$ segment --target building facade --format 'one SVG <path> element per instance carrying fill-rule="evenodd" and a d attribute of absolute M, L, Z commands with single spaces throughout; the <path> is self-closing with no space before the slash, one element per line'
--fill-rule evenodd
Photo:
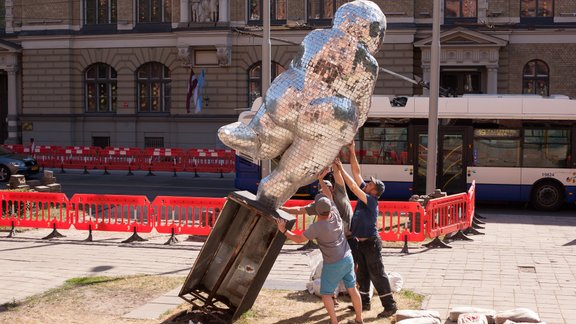
<path fill-rule="evenodd" d="M 74 0 L 64 1 L 36 0 L 0 0 L 0 141 L 4 143 L 26 143 L 34 137 L 37 145 L 66 145 L 134 147 L 222 147 L 215 133 L 219 127 L 234 121 L 261 93 L 262 0 Z M 576 51 L 576 0 L 441 0 L 441 86 L 456 94 L 468 93 L 565 95 L 576 96 L 574 58 Z M 380 66 L 408 77 L 429 79 L 432 14 L 432 0 L 412 0 L 408 1 L 375 1 L 387 16 L 388 30 L 382 49 L 377 56 Z M 270 0 L 272 76 L 277 75 L 288 67 L 305 35 L 314 28 L 329 28 L 335 11 L 343 0 Z M 419 95 L 427 92 L 390 74 L 380 73 L 374 94 L 397 95 Z M 188 86 L 192 70 L 198 78 L 203 70 L 204 80 L 200 93 L 203 102 L 201 112 L 187 111 Z"/>

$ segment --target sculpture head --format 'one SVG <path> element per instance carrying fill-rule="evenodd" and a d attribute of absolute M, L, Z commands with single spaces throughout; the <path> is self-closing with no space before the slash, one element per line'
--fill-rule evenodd
<path fill-rule="evenodd" d="M 363 43 L 371 54 L 375 54 L 382 43 L 384 38 L 387 24 L 385 16 L 377 4 L 371 1 L 363 0 L 357 0 L 352 2 L 346 3 L 337 9 L 333 22 L 333 28 L 337 28 L 359 40 L 359 42 Z"/>

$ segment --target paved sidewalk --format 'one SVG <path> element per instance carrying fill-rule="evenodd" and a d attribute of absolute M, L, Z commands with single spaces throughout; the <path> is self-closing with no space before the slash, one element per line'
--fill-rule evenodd
<path fill-rule="evenodd" d="M 452 242 L 453 249 L 427 249 L 411 246 L 409 255 L 401 254 L 399 248 L 386 248 L 383 253 L 386 270 L 400 273 L 404 278 L 404 287 L 426 295 L 425 308 L 437 310 L 445 319 L 451 307 L 469 305 L 492 308 L 498 311 L 519 307 L 528 307 L 538 312 L 546 323 L 576 323 L 576 216 L 573 210 L 557 214 L 546 214 L 529 211 L 488 210 L 480 212 L 487 217 L 483 235 L 472 236 L 473 242 Z M 94 232 L 95 243 L 82 242 L 87 233 L 74 230 L 59 231 L 67 237 L 48 241 L 39 239 L 48 234 L 50 230 L 30 230 L 8 239 L 5 232 L 0 234 L 0 304 L 22 299 L 58 286 L 69 278 L 96 275 L 160 274 L 164 275 L 187 276 L 203 243 L 184 241 L 185 236 L 180 236 L 181 242 L 174 246 L 163 245 L 168 236 L 156 234 L 144 235 L 150 241 L 131 244 L 120 244 L 128 235 L 124 233 Z M 308 279 L 309 271 L 307 254 L 295 250 L 297 246 L 286 245 L 275 264 L 265 284 L 265 288 L 278 289 L 303 290 Z M 153 303 L 165 304 L 177 303 L 173 293 Z M 148 307 L 144 305 L 136 316 L 144 314 Z"/>

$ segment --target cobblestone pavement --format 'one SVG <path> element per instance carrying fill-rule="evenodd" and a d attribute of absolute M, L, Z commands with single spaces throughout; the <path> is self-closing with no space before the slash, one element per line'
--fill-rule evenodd
<path fill-rule="evenodd" d="M 453 306 L 472 306 L 493 308 L 498 311 L 519 307 L 528 307 L 538 312 L 543 321 L 549 323 L 576 323 L 576 214 L 573 209 L 562 213 L 539 213 L 528 210 L 479 210 L 487 218 L 483 235 L 472 236 L 473 242 L 458 241 L 451 243 L 452 249 L 426 249 L 416 245 L 411 245 L 409 254 L 400 253 L 400 248 L 385 248 L 383 254 L 386 270 L 400 273 L 404 279 L 404 287 L 427 296 L 423 307 L 436 310 L 445 318 Z M 181 236 L 178 244 L 170 246 L 163 245 L 168 236 L 156 234 L 142 235 L 149 241 L 130 244 L 119 243 L 128 237 L 125 233 L 94 232 L 94 242 L 83 242 L 88 233 L 73 230 L 59 231 L 67 237 L 50 240 L 40 240 L 51 231 L 39 229 L 22 232 L 14 238 L 6 238 L 6 233 L 0 233 L 0 304 L 16 301 L 58 286 L 69 278 L 96 275 L 109 275 L 154 274 L 186 276 L 202 246 L 201 242 L 186 241 L 186 236 Z M 299 290 L 304 289 L 310 272 L 306 252 L 296 251 L 297 245 L 285 245 L 265 283 L 265 288 Z M 375 306 L 380 307 L 374 299 Z"/>

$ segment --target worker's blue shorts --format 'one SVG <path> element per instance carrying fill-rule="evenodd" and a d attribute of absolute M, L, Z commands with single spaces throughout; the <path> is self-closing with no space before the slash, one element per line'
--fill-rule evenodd
<path fill-rule="evenodd" d="M 333 295 L 341 280 L 343 280 L 345 288 L 353 288 L 356 284 L 356 277 L 354 271 L 354 262 L 351 254 L 347 253 L 344 258 L 334 263 L 328 264 L 323 264 L 321 278 L 320 295 Z"/>

